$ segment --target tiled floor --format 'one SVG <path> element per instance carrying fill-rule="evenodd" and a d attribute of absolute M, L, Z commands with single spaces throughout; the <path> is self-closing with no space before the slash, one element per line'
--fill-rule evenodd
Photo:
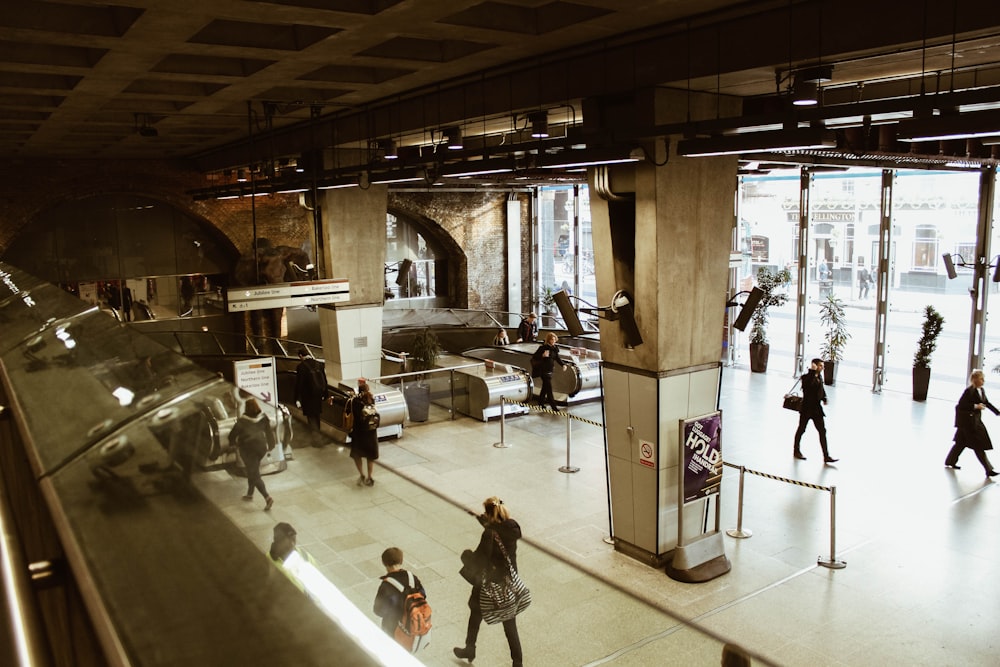
<path fill-rule="evenodd" d="M 524 529 L 518 564 L 535 602 L 518 620 L 527 665 L 718 665 L 723 641 L 735 641 L 754 655 L 754 664 L 805 665 L 1000 665 L 1000 582 L 994 560 L 1000 555 L 1000 487 L 985 477 L 972 452 L 964 453 L 959 472 L 942 467 L 952 433 L 952 401 L 917 403 L 903 393 L 871 394 L 869 388 L 841 383 L 829 390 L 828 425 L 832 452 L 841 462 L 824 467 L 812 426 L 802 442 L 808 461 L 793 460 L 790 443 L 797 416 L 780 408 L 781 395 L 790 383 L 787 373 L 752 374 L 740 367 L 723 369 L 724 459 L 735 466 L 836 489 L 836 556 L 848 565 L 839 571 L 817 566 L 817 556 L 831 556 L 830 493 L 748 474 L 745 479 L 743 528 L 753 532 L 749 539 L 724 538 L 732 572 L 704 584 L 684 584 L 616 552 L 604 540 L 610 533 L 601 429 L 577 422 L 572 427 L 571 463 L 579 473 L 559 472 L 567 462 L 566 419 L 536 413 L 508 419 L 504 435 L 508 448 L 497 448 L 501 427 L 464 418 L 408 427 L 400 440 L 383 441 L 374 488 L 357 487 L 353 463 L 339 446 L 310 447 L 302 426 L 294 459 L 286 472 L 265 479 L 277 502 L 270 515 L 239 501 L 244 484 L 219 471 L 204 476 L 203 487 L 265 551 L 275 521 L 289 521 L 330 579 L 363 610 L 370 612 L 385 546 L 399 546 L 428 589 L 435 625 L 432 643 L 420 657 L 427 665 L 456 665 L 450 647 L 463 643 L 469 586 L 458 576 L 460 551 L 475 546 L 480 527 L 464 510 L 479 509 L 485 496 L 500 495 Z M 478 643 L 478 666 L 510 664 L 502 629 L 484 626 Z M 721 495 L 723 529 L 736 527 L 739 470 L 727 466 Z M 573 414 L 601 422 L 600 404 L 571 407 Z M 1000 437 L 997 418 L 986 415 L 987 425 Z"/>

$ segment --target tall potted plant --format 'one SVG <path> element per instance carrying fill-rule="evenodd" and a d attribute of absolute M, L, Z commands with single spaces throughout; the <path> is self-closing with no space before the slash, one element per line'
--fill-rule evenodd
<path fill-rule="evenodd" d="M 924 310 L 924 321 L 913 363 L 912 375 L 913 389 L 913 400 L 920 401 L 926 400 L 927 396 L 931 371 L 930 364 L 932 354 L 936 347 L 938 338 L 943 328 L 944 318 L 932 305 L 927 305 Z"/>
<path fill-rule="evenodd" d="M 835 382 L 837 363 L 843 359 L 843 350 L 851 336 L 846 327 L 846 317 L 843 303 L 840 298 L 831 293 L 824 297 L 820 303 L 820 323 L 825 327 L 823 343 L 821 349 L 821 355 L 824 361 L 824 383 L 832 386 Z"/>
<path fill-rule="evenodd" d="M 436 359 L 441 351 L 441 345 L 433 330 L 426 328 L 413 337 L 411 358 L 412 370 L 419 372 L 428 371 L 434 368 Z M 419 375 L 416 382 L 404 387 L 404 399 L 407 405 L 410 420 L 416 422 L 426 422 L 429 416 L 430 398 L 430 385 L 424 381 L 424 375 Z"/>
<path fill-rule="evenodd" d="M 769 345 L 766 333 L 766 329 L 768 322 L 768 309 L 773 306 L 781 306 L 787 302 L 787 294 L 778 290 L 791 282 L 791 274 L 787 268 L 775 271 L 767 267 L 760 267 L 757 272 L 756 279 L 756 285 L 763 293 L 758 305 L 753 314 L 750 341 L 750 359 L 752 372 L 766 372 L 769 353 Z"/>

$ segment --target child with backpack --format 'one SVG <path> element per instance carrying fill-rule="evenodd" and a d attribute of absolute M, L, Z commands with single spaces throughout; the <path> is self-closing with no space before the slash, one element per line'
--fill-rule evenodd
<path fill-rule="evenodd" d="M 381 560 L 388 573 L 380 578 L 381 582 L 374 601 L 373 612 L 380 617 L 382 629 L 410 652 L 415 653 L 429 643 L 429 632 L 431 628 L 431 609 L 426 600 L 426 593 L 419 579 L 413 574 L 402 568 L 403 554 L 401 549 L 392 546 L 382 553 Z"/>

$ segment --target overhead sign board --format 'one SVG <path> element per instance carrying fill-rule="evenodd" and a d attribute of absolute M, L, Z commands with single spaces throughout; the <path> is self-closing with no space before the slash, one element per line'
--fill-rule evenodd
<path fill-rule="evenodd" d="M 349 281 L 345 279 L 336 279 L 273 284 L 264 286 L 229 288 L 226 293 L 228 312 L 240 312 L 260 309 L 315 305 L 345 302 L 350 298 Z"/>

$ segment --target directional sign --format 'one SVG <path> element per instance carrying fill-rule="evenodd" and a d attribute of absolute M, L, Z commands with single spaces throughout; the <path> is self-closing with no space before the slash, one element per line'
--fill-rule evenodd
<path fill-rule="evenodd" d="M 233 362 L 234 368 L 234 384 L 247 392 L 269 404 L 277 404 L 277 388 L 274 356 L 237 361 Z"/>
<path fill-rule="evenodd" d="M 231 288 L 226 292 L 228 312 L 240 312 L 260 309 L 345 302 L 350 298 L 348 279 L 337 279 L 273 284 L 264 286 Z"/>

